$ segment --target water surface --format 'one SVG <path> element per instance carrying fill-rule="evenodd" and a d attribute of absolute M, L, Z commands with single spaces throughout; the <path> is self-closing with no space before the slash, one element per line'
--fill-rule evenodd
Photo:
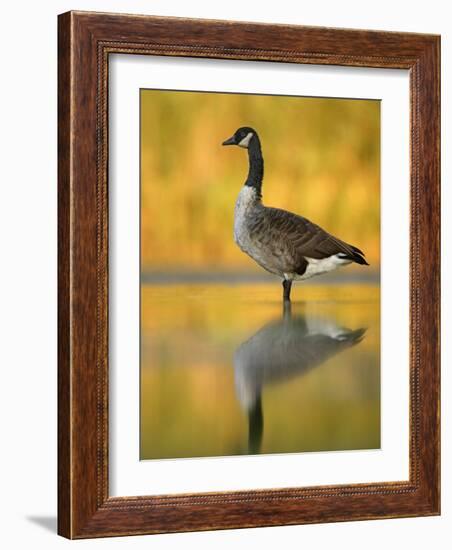
<path fill-rule="evenodd" d="M 280 285 L 276 284 L 207 284 L 173 285 L 143 284 L 142 288 L 141 323 L 141 459 L 169 458 L 362 449 L 374 449 L 380 447 L 380 315 L 378 286 L 345 284 L 326 286 L 294 286 L 292 307 L 283 308 Z"/>

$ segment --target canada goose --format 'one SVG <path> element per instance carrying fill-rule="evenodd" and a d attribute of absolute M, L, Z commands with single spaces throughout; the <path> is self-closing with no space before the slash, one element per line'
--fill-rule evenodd
<path fill-rule="evenodd" d="M 338 239 L 304 217 L 278 208 L 267 207 L 262 204 L 262 185 L 264 165 L 260 141 L 256 130 L 250 127 L 241 127 L 221 145 L 237 145 L 248 150 L 249 162 L 249 170 L 247 179 L 237 198 L 234 217 L 234 238 L 237 245 L 266 270 L 283 278 L 283 300 L 290 300 L 292 281 L 305 279 L 331 271 L 339 267 L 353 262 L 363 265 L 369 265 L 364 257 L 364 253 L 358 248 Z"/>
<path fill-rule="evenodd" d="M 248 450 L 252 454 L 259 453 L 263 434 L 262 393 L 264 386 L 280 383 L 292 378 L 296 378 L 305 374 L 341 352 L 358 344 L 364 339 L 366 328 L 352 330 L 339 326 L 334 319 L 304 314 L 292 315 L 290 301 L 284 301 L 282 318 L 269 322 L 236 349 L 234 356 L 234 375 L 237 398 L 248 416 L 249 432 Z"/>

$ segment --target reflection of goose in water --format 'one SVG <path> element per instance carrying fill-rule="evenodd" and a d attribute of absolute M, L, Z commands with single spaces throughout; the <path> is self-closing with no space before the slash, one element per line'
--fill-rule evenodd
<path fill-rule="evenodd" d="M 362 328 L 353 331 L 339 326 L 334 320 L 304 315 L 296 315 L 292 316 L 290 302 L 285 302 L 282 319 L 268 323 L 236 349 L 234 360 L 236 393 L 243 409 L 248 413 L 249 423 L 249 452 L 253 454 L 260 452 L 263 430 L 262 392 L 264 385 L 275 384 L 306 373 L 340 352 L 359 343 L 362 339 L 366 330 Z"/>

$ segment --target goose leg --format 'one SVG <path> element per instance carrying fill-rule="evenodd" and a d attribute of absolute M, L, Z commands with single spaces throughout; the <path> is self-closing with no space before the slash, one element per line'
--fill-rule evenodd
<path fill-rule="evenodd" d="M 282 283 L 283 287 L 283 300 L 286 301 L 290 301 L 290 297 L 292 282 L 293 281 L 284 279 Z"/>

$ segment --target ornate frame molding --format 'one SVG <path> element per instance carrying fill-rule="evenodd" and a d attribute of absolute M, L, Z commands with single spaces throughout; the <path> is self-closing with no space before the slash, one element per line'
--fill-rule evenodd
<path fill-rule="evenodd" d="M 439 37 L 430 35 L 229 22 L 82 12 L 69 12 L 59 16 L 59 159 L 58 164 L 59 252 L 59 365 L 58 376 L 59 418 L 58 529 L 61 536 L 76 538 L 337 521 L 439 514 L 439 243 L 440 174 L 439 153 Z M 110 54 L 127 54 L 181 56 L 406 69 L 410 70 L 411 133 L 410 319 L 410 480 L 401 482 L 142 497 L 108 497 L 108 60 Z"/>

